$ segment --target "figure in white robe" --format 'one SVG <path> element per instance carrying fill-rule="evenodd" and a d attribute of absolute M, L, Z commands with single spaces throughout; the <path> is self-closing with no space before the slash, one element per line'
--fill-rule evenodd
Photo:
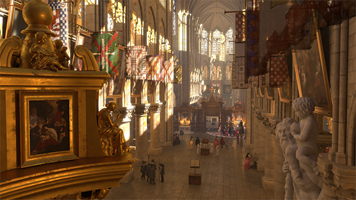
<path fill-rule="evenodd" d="M 219 154 L 219 148 L 217 148 L 219 147 L 215 148 L 216 154 L 217 157 Z"/>
<path fill-rule="evenodd" d="M 210 144 L 209 142 L 210 153 L 213 154 L 214 152 L 214 144 L 212 141 Z"/>
<path fill-rule="evenodd" d="M 201 150 L 201 146 L 200 145 L 202 144 L 197 144 L 197 154 L 200 154 Z"/>

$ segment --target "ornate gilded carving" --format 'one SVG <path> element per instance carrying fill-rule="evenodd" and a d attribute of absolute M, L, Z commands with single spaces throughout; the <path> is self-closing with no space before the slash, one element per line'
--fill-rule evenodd
<path fill-rule="evenodd" d="M 112 122 L 110 112 L 116 109 L 116 103 L 112 102 L 108 104 L 107 103 L 106 107 L 101 110 L 97 113 L 98 119 L 98 126 L 100 141 L 102 145 L 102 149 L 104 153 L 106 156 L 119 155 L 124 155 L 130 153 L 132 149 L 128 148 L 125 143 L 125 139 L 124 137 L 123 130 L 118 128 L 116 124 L 120 118 L 120 113 L 115 121 L 116 122 Z M 118 147 L 114 149 L 113 146 L 113 140 L 117 141 L 118 140 L 119 142 Z"/>
<path fill-rule="evenodd" d="M 131 107 L 122 107 L 116 108 L 113 112 L 114 117 L 118 116 L 119 115 L 120 115 L 119 118 L 118 122 L 120 123 L 121 122 L 130 122 L 132 117 L 133 112 L 135 107 L 133 106 L 129 106 Z"/>
<path fill-rule="evenodd" d="M 85 47 L 81 45 L 76 46 L 76 47 L 74 52 L 77 57 L 83 60 L 84 64 L 84 66 L 83 70 L 88 71 L 99 71 L 99 68 L 95 59 L 91 52 Z"/>
<path fill-rule="evenodd" d="M 70 60 L 70 56 L 66 53 L 67 47 L 65 47 L 63 46 L 63 42 L 59 39 L 58 39 L 54 41 L 53 44 L 55 48 L 55 54 L 57 55 L 59 63 L 63 66 L 67 68 L 73 69 L 73 66 L 69 64 Z"/>
<path fill-rule="evenodd" d="M 0 40 L 0 67 L 12 67 L 12 61 L 14 56 L 15 58 L 16 61 L 20 55 L 15 55 L 20 53 L 22 47 L 22 43 L 20 38 L 16 36 L 12 36 L 12 37 L 2 40 Z"/>
<path fill-rule="evenodd" d="M 28 51 L 32 54 L 34 54 L 31 59 L 30 62 L 34 69 L 40 70 L 45 69 L 49 69 L 55 71 L 59 69 L 63 70 L 67 69 L 59 63 L 58 58 L 58 57 L 54 52 L 50 52 L 46 49 L 47 35 L 43 32 L 38 32 L 35 34 L 35 38 L 37 42 L 38 43 L 33 43 Z"/>
<path fill-rule="evenodd" d="M 150 104 L 136 104 L 135 107 L 134 111 L 135 115 L 137 115 L 141 116 L 148 113 L 150 106 Z"/>

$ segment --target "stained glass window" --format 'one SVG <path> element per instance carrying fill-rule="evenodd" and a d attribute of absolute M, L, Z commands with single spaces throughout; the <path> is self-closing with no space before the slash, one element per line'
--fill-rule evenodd
<path fill-rule="evenodd" d="M 209 34 L 209 57 L 213 56 L 212 55 L 212 44 L 211 46 L 212 42 L 211 43 L 212 39 L 211 32 Z"/>
<path fill-rule="evenodd" d="M 230 28 L 227 32 L 226 35 L 226 54 L 233 54 L 233 45 L 234 43 L 230 41 L 233 41 L 233 31 L 231 27 Z"/>
<path fill-rule="evenodd" d="M 110 14 L 107 14 L 107 29 L 108 31 L 112 31 L 114 26 L 113 20 Z"/>
<path fill-rule="evenodd" d="M 179 11 L 178 16 L 178 21 L 179 27 L 178 34 L 178 50 L 182 51 L 186 51 L 187 49 L 187 16 L 187 12 L 186 14 L 184 10 L 183 11 Z"/>
<path fill-rule="evenodd" d="M 208 34 L 206 30 L 204 28 L 202 31 L 202 35 L 201 50 L 201 54 L 203 55 L 207 55 L 208 47 Z"/>
<path fill-rule="evenodd" d="M 225 48 L 226 40 L 225 42 L 225 37 L 221 32 L 221 44 L 220 49 L 221 47 L 220 52 L 220 59 L 221 61 L 225 61 L 225 52 L 226 54 Z"/>
<path fill-rule="evenodd" d="M 141 38 L 143 34 L 143 21 L 141 21 L 141 19 L 137 17 L 135 12 L 132 13 L 131 28 L 131 35 L 130 46 L 141 45 Z"/>
<path fill-rule="evenodd" d="M 176 35 L 176 9 L 175 0 L 173 0 L 173 35 Z"/>

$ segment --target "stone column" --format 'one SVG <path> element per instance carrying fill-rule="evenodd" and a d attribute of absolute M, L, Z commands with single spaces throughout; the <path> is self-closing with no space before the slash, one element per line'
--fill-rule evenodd
<path fill-rule="evenodd" d="M 167 146 L 166 143 L 167 139 L 166 122 L 166 101 L 162 102 L 162 104 L 160 114 L 160 124 L 159 128 L 160 140 L 160 146 Z"/>
<path fill-rule="evenodd" d="M 167 138 L 166 140 L 167 146 L 172 146 L 173 144 L 173 84 L 171 83 L 169 83 L 165 86 L 167 87 L 167 91 L 166 89 L 168 96 L 167 94 L 166 111 L 166 126 Z"/>
<path fill-rule="evenodd" d="M 115 120 L 119 114 L 121 115 L 119 120 L 116 125 L 123 130 L 124 135 L 126 143 L 126 145 L 128 148 L 131 144 L 132 139 L 131 138 L 131 131 L 130 124 L 132 116 L 133 111 L 135 107 L 133 106 L 130 106 L 126 107 L 120 107 L 116 108 L 113 112 L 113 116 Z"/>
<path fill-rule="evenodd" d="M 274 170 L 275 164 L 274 166 L 275 160 L 275 153 L 274 155 L 275 149 L 275 134 L 274 136 L 276 126 L 279 121 L 281 120 L 274 120 L 276 119 L 269 117 L 267 123 L 264 124 L 268 127 L 266 127 L 265 136 L 265 174 L 262 178 L 262 184 L 264 189 L 269 190 L 274 190 L 275 174 L 275 168 Z"/>
<path fill-rule="evenodd" d="M 252 153 L 254 158 L 259 158 L 259 126 L 258 124 L 260 113 L 256 107 L 255 106 L 254 110 L 252 123 L 254 124 L 251 128 L 251 137 L 253 133 L 253 139 L 254 147 Z"/>
<path fill-rule="evenodd" d="M 266 155 L 265 148 L 265 127 L 263 123 L 264 123 L 264 118 L 261 114 L 257 116 L 258 118 L 258 125 L 257 123 L 258 129 L 258 159 L 257 164 L 258 162 L 257 169 L 259 171 L 264 171 L 265 169 L 265 153 Z"/>
<path fill-rule="evenodd" d="M 274 163 L 274 175 L 275 173 L 274 179 L 275 177 L 274 186 L 274 199 L 279 200 L 280 200 L 284 199 L 285 191 L 285 180 L 286 176 L 284 172 L 283 171 L 283 164 L 285 160 L 279 141 L 274 136 L 275 142 L 275 150 L 274 154 L 275 158 Z"/>
<path fill-rule="evenodd" d="M 148 158 L 147 145 L 147 115 L 150 105 L 151 104 L 136 104 L 135 107 L 134 111 L 135 117 L 136 140 L 136 160 L 139 161 L 147 160 Z"/>
<path fill-rule="evenodd" d="M 152 103 L 154 104 L 150 104 L 150 118 L 151 116 L 150 125 L 150 147 L 148 150 L 148 154 L 158 155 L 162 153 L 162 148 L 160 144 L 160 113 L 162 105 L 162 103 Z"/>
<path fill-rule="evenodd" d="M 340 65 L 339 100 L 339 112 L 338 143 L 338 150 L 335 159 L 336 163 L 341 164 L 346 164 L 347 159 L 346 154 L 346 126 L 347 104 L 347 87 L 348 59 L 348 20 L 346 19 L 341 23 L 340 40 Z"/>
<path fill-rule="evenodd" d="M 253 144 L 252 136 L 253 118 L 252 106 L 254 103 L 254 99 L 251 99 L 251 92 L 252 92 L 251 88 L 250 88 L 246 90 L 247 95 L 246 98 L 247 100 L 245 105 L 246 105 L 246 123 L 245 127 L 246 127 L 245 131 L 246 133 L 246 137 L 244 147 L 247 148 L 253 148 L 254 145 Z"/>
<path fill-rule="evenodd" d="M 331 95 L 333 106 L 332 115 L 332 147 L 329 152 L 328 155 L 329 160 L 334 161 L 335 161 L 335 157 L 336 153 L 338 150 L 338 132 L 339 104 L 339 78 L 340 69 L 339 71 L 340 63 L 340 24 L 335 24 L 337 25 L 332 26 L 331 35 L 332 40 L 332 44 L 330 46 L 331 53 L 330 60 L 330 75 Z"/>

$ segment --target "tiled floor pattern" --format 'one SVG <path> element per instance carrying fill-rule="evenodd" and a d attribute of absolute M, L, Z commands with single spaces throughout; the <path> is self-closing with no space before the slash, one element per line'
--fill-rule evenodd
<path fill-rule="evenodd" d="M 112 188 L 106 199 L 143 199 L 147 200 L 160 199 L 184 199 L 188 200 L 203 199 L 229 200 L 236 199 L 273 199 L 273 191 L 262 189 L 261 178 L 264 172 L 259 172 L 255 169 L 243 170 L 244 158 L 248 150 L 241 147 L 231 148 L 232 140 L 231 138 L 229 148 L 220 148 L 218 157 L 214 154 L 207 155 L 197 155 L 196 147 L 189 149 L 189 140 L 190 136 L 209 139 L 209 141 L 213 141 L 214 137 L 205 133 L 198 133 L 191 135 L 185 135 L 181 145 L 167 147 L 163 147 L 163 153 L 158 156 L 149 155 L 149 159 L 155 159 L 156 164 L 163 163 L 165 166 L 165 180 L 163 183 L 159 182 L 159 170 L 156 171 L 156 185 L 150 184 L 141 179 L 140 166 L 134 166 L 134 179 L 128 183 L 120 184 L 120 187 Z M 190 160 L 200 160 L 200 168 L 196 172 L 202 174 L 202 185 L 188 185 L 188 174 L 195 171 L 190 166 Z"/>

